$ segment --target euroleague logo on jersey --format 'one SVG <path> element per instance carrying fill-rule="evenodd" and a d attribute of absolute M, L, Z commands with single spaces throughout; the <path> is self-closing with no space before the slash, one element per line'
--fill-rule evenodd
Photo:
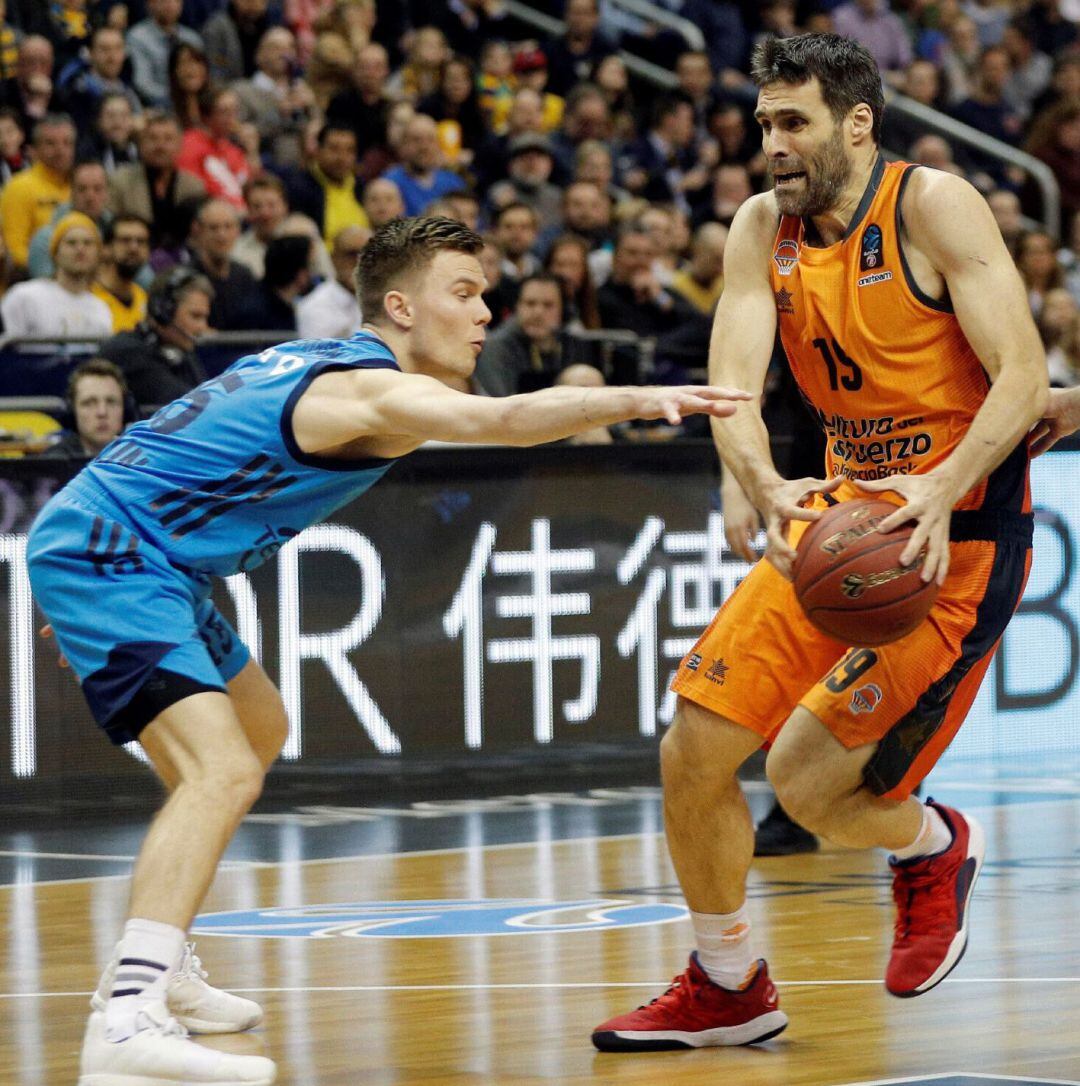
<path fill-rule="evenodd" d="M 882 230 L 876 223 L 872 223 L 865 230 L 862 237 L 861 248 L 860 267 L 862 271 L 871 273 L 859 277 L 857 282 L 859 287 L 871 285 L 875 283 L 887 281 L 892 279 L 892 271 L 880 270 L 883 264 L 883 237 Z"/>
<path fill-rule="evenodd" d="M 799 253 L 798 243 L 790 239 L 784 239 L 779 241 L 774 252 L 773 258 L 781 276 L 790 276 L 798 261 Z"/>

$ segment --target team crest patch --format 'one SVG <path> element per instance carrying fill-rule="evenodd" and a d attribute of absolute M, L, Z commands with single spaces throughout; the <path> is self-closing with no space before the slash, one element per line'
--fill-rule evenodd
<path fill-rule="evenodd" d="M 883 697 L 882 689 L 874 683 L 870 683 L 858 688 L 852 693 L 850 704 L 850 711 L 856 715 L 863 713 L 873 713 L 877 708 Z"/>
<path fill-rule="evenodd" d="M 883 240 L 881 228 L 876 224 L 870 224 L 863 233 L 861 249 L 861 267 L 863 271 L 870 271 L 880 268 L 883 262 Z"/>
<path fill-rule="evenodd" d="M 799 248 L 798 243 L 791 239 L 783 239 L 777 244 L 773 258 L 781 276 L 789 276 L 797 265 L 799 254 Z"/>
<path fill-rule="evenodd" d="M 471 900 L 411 900 L 312 905 L 222 912 L 197 917 L 190 931 L 199 935 L 270 938 L 436 938 L 505 935 L 531 935 L 592 931 L 666 923 L 687 918 L 687 909 L 681 905 L 602 899 L 555 901 L 536 899 L 479 899 Z"/>

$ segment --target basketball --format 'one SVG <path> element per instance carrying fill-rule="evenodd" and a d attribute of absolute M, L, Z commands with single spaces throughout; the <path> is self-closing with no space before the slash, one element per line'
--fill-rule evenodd
<path fill-rule="evenodd" d="M 910 567 L 900 565 L 900 556 L 912 534 L 913 526 L 903 526 L 883 535 L 876 527 L 897 509 L 895 505 L 880 499 L 865 498 L 842 502 L 830 509 L 804 533 L 798 545 L 793 574 L 795 593 L 810 622 L 824 633 L 849 645 L 874 646 L 894 641 L 913 631 L 925 618 L 937 597 L 938 585 L 921 580 L 922 554 Z"/>

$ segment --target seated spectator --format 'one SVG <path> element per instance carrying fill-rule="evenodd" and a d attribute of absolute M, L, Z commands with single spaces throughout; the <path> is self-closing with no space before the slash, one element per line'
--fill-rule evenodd
<path fill-rule="evenodd" d="M 980 57 L 976 77 L 969 97 L 956 105 L 952 111 L 955 118 L 994 138 L 1015 146 L 1019 144 L 1023 129 L 1023 119 L 1006 101 L 1004 91 L 1011 76 L 1011 63 L 1008 52 L 1001 46 L 986 48 Z M 1008 176 L 999 161 L 972 149 L 965 149 L 963 163 L 968 171 L 978 171 L 990 177 L 996 185 L 1004 185 Z"/>
<path fill-rule="evenodd" d="M 436 26 L 422 25 L 411 34 L 405 63 L 391 75 L 386 88 L 387 95 L 394 99 L 403 98 L 415 104 L 421 99 L 435 93 L 439 85 L 443 66 L 450 55 L 445 36 Z"/>
<path fill-rule="evenodd" d="M 1034 41 L 1034 28 L 1031 21 L 1021 16 L 1013 19 L 1004 31 L 1001 43 L 1008 53 L 1011 61 L 1012 74 L 1005 88 L 1005 96 L 1010 105 L 1025 117 L 1031 116 L 1034 104 L 1050 87 L 1053 75 L 1053 62 L 1049 56 L 1037 48 Z"/>
<path fill-rule="evenodd" d="M 493 40 L 484 44 L 479 53 L 479 73 L 477 77 L 478 102 L 488 128 L 500 135 L 504 132 L 514 92 L 513 66 L 513 55 L 507 43 L 501 40 Z"/>
<path fill-rule="evenodd" d="M 1055 288 L 1046 292 L 1037 325 L 1046 354 L 1051 386 L 1057 387 L 1071 387 L 1080 382 L 1080 371 L 1077 367 L 1079 360 L 1073 352 L 1077 344 L 1076 327 L 1080 317 L 1080 305 L 1065 288 Z"/>
<path fill-rule="evenodd" d="M 78 365 L 69 376 L 66 398 L 71 417 L 71 429 L 65 429 L 59 441 L 47 447 L 39 456 L 44 458 L 79 460 L 94 458 L 123 431 L 125 421 L 136 421 L 125 417 L 129 392 L 122 373 L 114 363 L 104 358 L 93 358 Z"/>
<path fill-rule="evenodd" d="M 492 207 L 497 208 L 513 203 L 520 203 L 532 208 L 542 229 L 552 229 L 560 224 L 563 197 L 560 189 L 549 181 L 554 162 L 550 141 L 543 135 L 525 134 L 512 139 L 508 149 L 508 178 L 493 185 L 488 195 Z"/>
<path fill-rule="evenodd" d="M 540 261 L 533 252 L 538 236 L 538 219 L 534 210 L 525 204 L 511 202 L 496 213 L 493 225 L 495 241 L 502 255 L 501 268 L 502 276 L 518 283 L 540 271 Z"/>
<path fill-rule="evenodd" d="M 363 207 L 367 215 L 372 231 L 386 223 L 405 215 L 405 205 L 400 191 L 394 182 L 384 177 L 379 177 L 368 182 L 363 191 Z"/>
<path fill-rule="evenodd" d="M 246 267 L 231 258 L 231 252 L 240 235 L 240 218 L 236 208 L 225 200 L 208 197 L 200 207 L 194 218 L 188 245 L 191 256 L 190 266 L 209 281 L 213 289 L 213 300 L 210 313 L 210 323 L 216 330 L 230 331 L 247 328 L 245 309 L 255 291 L 257 281 Z"/>
<path fill-rule="evenodd" d="M 0 3 L 0 82 L 14 77 L 17 65 L 18 45 L 23 32 L 9 21 L 6 3 Z"/>
<path fill-rule="evenodd" d="M 231 89 L 219 89 L 206 94 L 200 102 L 202 125 L 185 131 L 177 163 L 179 167 L 201 180 L 210 196 L 226 200 L 239 210 L 244 211 L 243 187 L 249 178 L 263 172 L 259 156 L 258 135 L 240 121 L 240 105 L 237 93 Z"/>
<path fill-rule="evenodd" d="M 54 49 L 48 38 L 37 34 L 29 34 L 19 44 L 15 75 L 0 84 L 0 106 L 12 107 L 17 113 L 24 131 L 29 131 L 46 116 L 58 111 L 59 107 L 55 96 L 52 75 L 54 67 Z"/>
<path fill-rule="evenodd" d="M 445 65 L 439 90 L 433 95 L 421 100 L 417 112 L 430 116 L 436 121 L 440 148 L 447 163 L 451 165 L 468 165 L 487 137 L 487 131 L 476 92 L 472 61 L 466 56 L 453 56 Z"/>
<path fill-rule="evenodd" d="M 932 62 L 924 59 L 915 59 L 908 65 L 898 88 L 903 95 L 926 107 L 939 110 L 944 109 L 945 105 L 940 71 Z M 888 109 L 885 113 L 882 129 L 882 146 L 898 151 L 910 146 L 927 131 L 924 123 L 897 110 Z"/>
<path fill-rule="evenodd" d="M 917 139 L 910 149 L 909 160 L 931 168 L 954 174 L 958 176 L 963 176 L 963 169 L 954 161 L 952 147 L 948 141 L 938 135 L 928 134 Z"/>
<path fill-rule="evenodd" d="M 1006 189 L 998 189 L 986 196 L 988 204 L 1008 249 L 1015 259 L 1019 240 L 1024 230 L 1022 219 L 1020 198 L 1013 191 Z"/>
<path fill-rule="evenodd" d="M 157 112 L 148 112 L 139 140 L 141 161 L 119 167 L 110 178 L 110 205 L 115 215 L 131 214 L 150 222 L 152 248 L 166 254 L 176 254 L 185 241 L 190 223 L 189 207 L 192 202 L 206 197 L 206 189 L 200 179 L 177 167 L 182 138 L 180 126 L 175 117 Z"/>
<path fill-rule="evenodd" d="M 181 0 L 146 0 L 147 17 L 133 26 L 127 33 L 127 48 L 132 64 L 134 88 L 144 103 L 163 109 L 170 105 L 168 70 L 170 53 L 177 44 L 183 42 L 203 50 L 202 38 L 193 30 L 179 23 L 182 9 Z"/>
<path fill-rule="evenodd" d="M 574 88 L 567 97 L 561 126 L 551 137 L 560 179 L 575 176 L 581 149 L 587 143 L 591 146 L 602 147 L 610 160 L 609 145 L 615 136 L 610 109 L 604 92 L 596 84 L 584 83 Z"/>
<path fill-rule="evenodd" d="M 550 386 L 560 371 L 578 358 L 574 356 L 574 344 L 562 333 L 562 289 L 559 280 L 547 273 L 527 277 L 521 284 L 514 316 L 489 335 L 479 356 L 472 380 L 476 390 L 490 396 L 506 396 Z"/>
<path fill-rule="evenodd" d="M 229 2 L 208 19 L 202 28 L 202 37 L 204 41 L 213 79 L 224 84 L 252 76 L 255 70 L 255 56 L 258 44 L 272 22 L 267 13 L 268 0 L 229 0 Z"/>
<path fill-rule="evenodd" d="M 678 91 L 690 102 L 694 112 L 695 123 L 699 139 L 706 135 L 708 118 L 716 108 L 717 98 L 714 75 L 708 53 L 703 50 L 687 50 L 679 55 L 675 70 Z"/>
<path fill-rule="evenodd" d="M 717 222 L 729 227 L 738 209 L 754 193 L 748 170 L 744 165 L 723 163 L 716 170 L 714 176 L 711 201 L 697 210 L 693 220 L 695 227 L 705 222 Z"/>
<path fill-rule="evenodd" d="M 99 161 L 81 162 L 75 167 L 72 178 L 71 200 L 58 206 L 50 222 L 36 232 L 31 241 L 28 258 L 28 270 L 32 277 L 48 277 L 53 275 L 54 267 L 50 253 L 52 237 L 57 223 L 73 210 L 87 215 L 101 232 L 112 215 L 108 209 L 109 190 L 107 173 Z"/>
<path fill-rule="evenodd" d="M 655 104 L 652 123 L 647 134 L 628 148 L 619 165 L 623 183 L 629 191 L 650 201 L 673 202 L 687 202 L 707 181 L 707 174 L 700 174 L 695 138 L 694 112 L 690 103 L 681 97 L 664 96 Z"/>
<path fill-rule="evenodd" d="M 333 267 L 328 253 L 314 222 L 306 216 L 296 213 L 290 213 L 285 189 L 281 179 L 270 173 L 249 182 L 245 187 L 244 194 L 248 209 L 248 227 L 241 235 L 231 253 L 232 259 L 246 266 L 256 279 L 263 278 L 266 247 L 272 238 L 289 235 L 311 238 L 311 270 L 316 277 L 325 278 L 333 274 Z"/>
<path fill-rule="evenodd" d="M 657 255 L 655 243 L 647 231 L 637 223 L 630 223 L 621 228 L 614 252 L 610 279 L 598 290 L 598 303 L 602 328 L 630 330 L 641 337 L 657 337 L 678 327 L 694 314 L 694 308 L 679 296 L 664 289 L 652 268 Z"/>
<path fill-rule="evenodd" d="M 1037 230 L 1022 234 L 1018 242 L 1016 260 L 1018 269 L 1027 290 L 1029 303 L 1033 315 L 1038 319 L 1047 293 L 1064 285 L 1064 273 L 1057 260 L 1053 239 L 1046 232 Z"/>
<path fill-rule="evenodd" d="M 612 205 L 618 206 L 631 199 L 630 193 L 614 183 L 614 165 L 611 151 L 602 141 L 590 139 L 582 143 L 576 152 L 574 164 L 573 180 L 594 184 L 607 199 L 609 218 Z"/>
<path fill-rule="evenodd" d="M 1080 99 L 1061 102 L 1047 110 L 1036 119 L 1025 149 L 1050 167 L 1060 188 L 1062 213 L 1069 218 L 1080 210 Z"/>
<path fill-rule="evenodd" d="M 249 330 L 295 332 L 297 326 L 296 301 L 311 288 L 310 262 L 311 256 L 311 238 L 297 235 L 284 235 L 271 240 L 266 249 L 264 275 L 251 295 L 245 307 L 242 327 Z"/>
<path fill-rule="evenodd" d="M 512 315 L 518 294 L 518 282 L 502 274 L 502 253 L 492 237 L 486 236 L 483 248 L 478 256 L 488 286 L 483 294 L 483 299 L 492 315 L 488 329 L 489 333 L 499 326 Z"/>
<path fill-rule="evenodd" d="M 630 77 L 625 63 L 620 55 L 614 54 L 602 59 L 592 77 L 593 82 L 605 97 L 613 143 L 631 143 L 637 139 L 640 110 L 633 96 L 630 84 Z"/>
<path fill-rule="evenodd" d="M 101 240 L 97 227 L 91 219 L 78 212 L 71 212 L 57 223 L 51 240 L 51 255 L 56 268 L 55 277 L 29 280 L 11 287 L 0 301 L 0 310 L 6 335 L 23 337 L 44 337 L 55 335 L 95 340 L 104 338 L 112 333 L 112 317 L 108 306 L 91 292 L 101 255 Z"/>
<path fill-rule="evenodd" d="M 480 44 L 496 39 L 504 40 L 509 37 L 506 14 L 502 6 L 481 0 L 463 0 L 463 2 L 431 6 L 430 22 L 441 31 L 450 50 L 461 53 L 476 49 Z"/>
<path fill-rule="evenodd" d="M 390 70 L 387 50 L 377 42 L 370 42 L 357 51 L 355 65 L 351 70 L 352 86 L 342 91 L 331 100 L 326 110 L 326 120 L 336 128 L 341 127 L 351 128 L 355 135 L 357 146 L 364 159 L 371 154 L 387 154 L 387 130 L 390 102 L 386 95 L 385 86 Z M 372 176 L 362 165 L 361 172 L 364 177 Z"/>
<path fill-rule="evenodd" d="M 480 200 L 474 192 L 466 190 L 453 193 L 449 194 L 435 204 L 429 206 L 429 214 L 436 214 L 431 208 L 438 206 L 444 209 L 439 214 L 461 223 L 477 233 L 480 228 Z"/>
<path fill-rule="evenodd" d="M 724 164 L 737 164 L 745 166 L 751 179 L 760 179 L 766 175 L 766 162 L 761 145 L 760 128 L 755 124 L 751 127 L 743 108 L 736 103 L 722 101 L 709 117 L 707 127 L 709 136 L 718 143 L 720 162 Z"/>
<path fill-rule="evenodd" d="M 70 200 L 75 144 L 75 127 L 66 115 L 49 115 L 37 123 L 33 135 L 34 162 L 30 167 L 16 174 L 0 193 L 0 225 L 7 250 L 16 266 L 27 268 L 31 240 L 38 229 L 47 224 L 58 206 Z"/>
<path fill-rule="evenodd" d="M 605 57 L 615 52 L 615 46 L 599 29 L 600 18 L 598 0 L 566 0 L 563 16 L 566 28 L 562 36 L 548 41 L 543 47 L 548 60 L 549 80 L 548 85 L 553 93 L 565 96 L 576 85 L 586 80 Z"/>
<path fill-rule="evenodd" d="M 690 259 L 672 278 L 671 289 L 687 301 L 702 315 L 711 316 L 723 290 L 723 259 L 728 233 L 728 228 L 718 223 L 705 223 L 695 231 Z"/>
<path fill-rule="evenodd" d="M 532 90 L 541 98 L 541 131 L 545 134 L 550 134 L 560 126 L 565 108 L 565 103 L 562 97 L 546 89 L 548 80 L 548 68 L 546 55 L 539 48 L 527 46 L 516 51 L 513 61 L 513 72 L 518 88 Z"/>
<path fill-rule="evenodd" d="M 982 51 L 975 22 L 965 15 L 957 15 L 950 23 L 948 29 L 948 41 L 942 50 L 940 62 L 945 81 L 945 95 L 948 105 L 953 106 L 969 98 L 975 88 L 980 58 Z"/>
<path fill-rule="evenodd" d="M 573 233 L 587 242 L 589 249 L 597 248 L 609 241 L 611 215 L 610 200 L 605 197 L 598 186 L 590 182 L 574 181 L 563 190 L 562 195 L 560 221 L 541 232 L 537 245 L 538 251 L 545 252 L 555 238 L 566 232 Z"/>
<path fill-rule="evenodd" d="M 656 253 L 653 265 L 654 273 L 664 288 L 669 287 L 689 244 L 690 237 L 684 221 L 676 223 L 677 211 L 670 205 L 653 205 L 648 207 L 637 217 L 637 221 L 652 237 Z"/>
<path fill-rule="evenodd" d="M 207 333 L 214 288 L 207 279 L 189 268 L 178 266 L 161 273 L 152 283 L 147 297 L 147 319 L 134 330 L 114 335 L 101 345 L 100 354 L 118 365 L 122 371 L 133 396 L 140 406 L 147 407 L 170 403 L 207 379 L 207 375 L 195 351 L 196 342 Z"/>
<path fill-rule="evenodd" d="M 146 266 L 150 256 L 150 232 L 148 223 L 136 216 L 127 215 L 111 219 L 102 231 L 103 252 L 93 293 L 108 306 L 112 317 L 112 333 L 132 330 L 146 318 L 147 291 L 136 280 Z"/>
<path fill-rule="evenodd" d="M 83 131 L 78 142 L 78 156 L 83 159 L 96 159 L 100 161 L 109 175 L 116 171 L 120 166 L 139 162 L 139 151 L 136 137 L 136 115 L 125 95 L 107 94 L 100 99 L 97 115 L 91 128 Z"/>
<path fill-rule="evenodd" d="M 256 53 L 257 72 L 249 79 L 239 81 L 232 86 L 240 100 L 242 121 L 254 125 L 259 134 L 261 151 L 274 164 L 300 166 L 303 160 L 303 135 L 314 110 L 314 96 L 302 77 L 296 74 L 297 56 L 295 40 L 285 27 L 273 27 L 264 34 Z"/>
<path fill-rule="evenodd" d="M 288 167 L 280 171 L 292 209 L 309 217 L 315 222 L 327 244 L 347 225 L 369 226 L 367 215 L 360 201 L 361 194 L 360 183 L 356 175 L 357 159 L 356 137 L 352 129 L 335 122 L 327 122 L 319 132 L 314 160 L 305 171 Z"/>
<path fill-rule="evenodd" d="M 0 188 L 6 185 L 15 174 L 26 168 L 29 164 L 26 145 L 26 136 L 19 113 L 11 106 L 0 106 Z"/>
<path fill-rule="evenodd" d="M 1053 105 L 1065 100 L 1080 98 L 1080 53 L 1069 53 L 1055 58 L 1053 75 L 1049 88 L 1034 101 L 1032 112 L 1036 115 Z"/>
<path fill-rule="evenodd" d="M 169 96 L 174 113 L 184 131 L 198 127 L 202 122 L 201 102 L 211 90 L 209 62 L 204 51 L 190 42 L 180 41 L 171 50 L 168 60 L 168 74 Z"/>
<path fill-rule="evenodd" d="M 572 363 L 556 375 L 553 385 L 586 388 L 605 387 L 606 382 L 601 371 L 592 365 L 581 363 Z M 613 443 L 614 439 L 610 428 L 606 426 L 599 426 L 568 438 L 565 443 L 569 445 L 605 445 Z"/>
<path fill-rule="evenodd" d="M 334 274 L 296 303 L 298 337 L 304 339 L 347 339 L 358 330 L 363 320 L 356 294 L 355 271 L 357 261 L 372 232 L 359 226 L 347 226 L 335 238 L 331 252 Z"/>
<path fill-rule="evenodd" d="M 898 15 L 891 11 L 886 0 L 850 0 L 831 11 L 834 31 L 841 36 L 853 39 L 861 44 L 871 53 L 886 80 L 905 69 L 913 58 L 911 45 L 907 30 Z"/>
<path fill-rule="evenodd" d="M 401 149 L 402 164 L 387 170 L 384 176 L 396 184 L 402 195 L 408 216 L 421 215 L 430 202 L 466 187 L 461 177 L 443 168 L 436 123 L 432 118 L 422 114 L 415 114 L 407 124 Z"/>
<path fill-rule="evenodd" d="M 596 295 L 596 288 L 592 278 L 588 260 L 590 250 L 588 242 L 577 234 L 564 234 L 553 241 L 544 262 L 544 270 L 557 278 L 563 287 L 563 315 L 565 327 L 569 330 L 595 330 L 601 328 Z"/>
<path fill-rule="evenodd" d="M 141 104 L 133 89 L 126 83 L 122 75 L 126 59 L 125 43 L 122 31 L 106 25 L 95 28 L 90 38 L 87 66 L 70 80 L 62 89 L 61 98 L 65 109 L 73 119 L 79 132 L 87 131 L 97 118 L 102 99 L 107 95 L 123 95 L 135 113 L 141 110 Z"/>

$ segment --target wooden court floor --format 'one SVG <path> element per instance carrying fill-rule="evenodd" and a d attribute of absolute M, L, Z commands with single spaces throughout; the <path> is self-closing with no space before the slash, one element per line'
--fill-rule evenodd
<path fill-rule="evenodd" d="M 837 1086 L 886 1080 L 971 1086 L 984 1082 L 1080 1082 L 1080 786 L 1059 786 L 960 796 L 939 787 L 937 797 L 975 812 L 988 831 L 988 859 L 974 899 L 972 945 L 953 978 L 921 998 L 899 1002 L 880 986 L 891 933 L 892 908 L 883 856 L 830 848 L 810 856 L 757 861 L 752 873 L 751 902 L 759 947 L 768 959 L 792 1024 L 779 1039 L 757 1048 L 628 1055 L 598 1054 L 588 1042 L 593 1024 L 656 996 L 685 961 L 691 929 L 672 907 L 681 903 L 661 836 L 656 796 L 628 796 L 619 817 L 579 823 L 568 840 L 550 820 L 535 817 L 513 841 L 489 829 L 499 812 L 459 820 L 457 845 L 299 860 L 305 835 L 323 831 L 282 818 L 274 859 L 234 859 L 215 883 L 200 926 L 232 934 L 199 934 L 198 950 L 215 981 L 261 1001 L 267 1020 L 257 1032 L 216 1042 L 236 1050 L 267 1053 L 279 1062 L 279 1082 L 291 1086 L 614 1084 L 621 1086 Z M 114 864 L 107 875 L 43 880 L 25 876 L 0 889 L 0 1082 L 5 1086 L 74 1086 L 87 999 L 122 921 L 127 885 Z M 378 839 L 393 842 L 392 825 Z M 83 843 L 70 856 L 94 851 Z"/>

